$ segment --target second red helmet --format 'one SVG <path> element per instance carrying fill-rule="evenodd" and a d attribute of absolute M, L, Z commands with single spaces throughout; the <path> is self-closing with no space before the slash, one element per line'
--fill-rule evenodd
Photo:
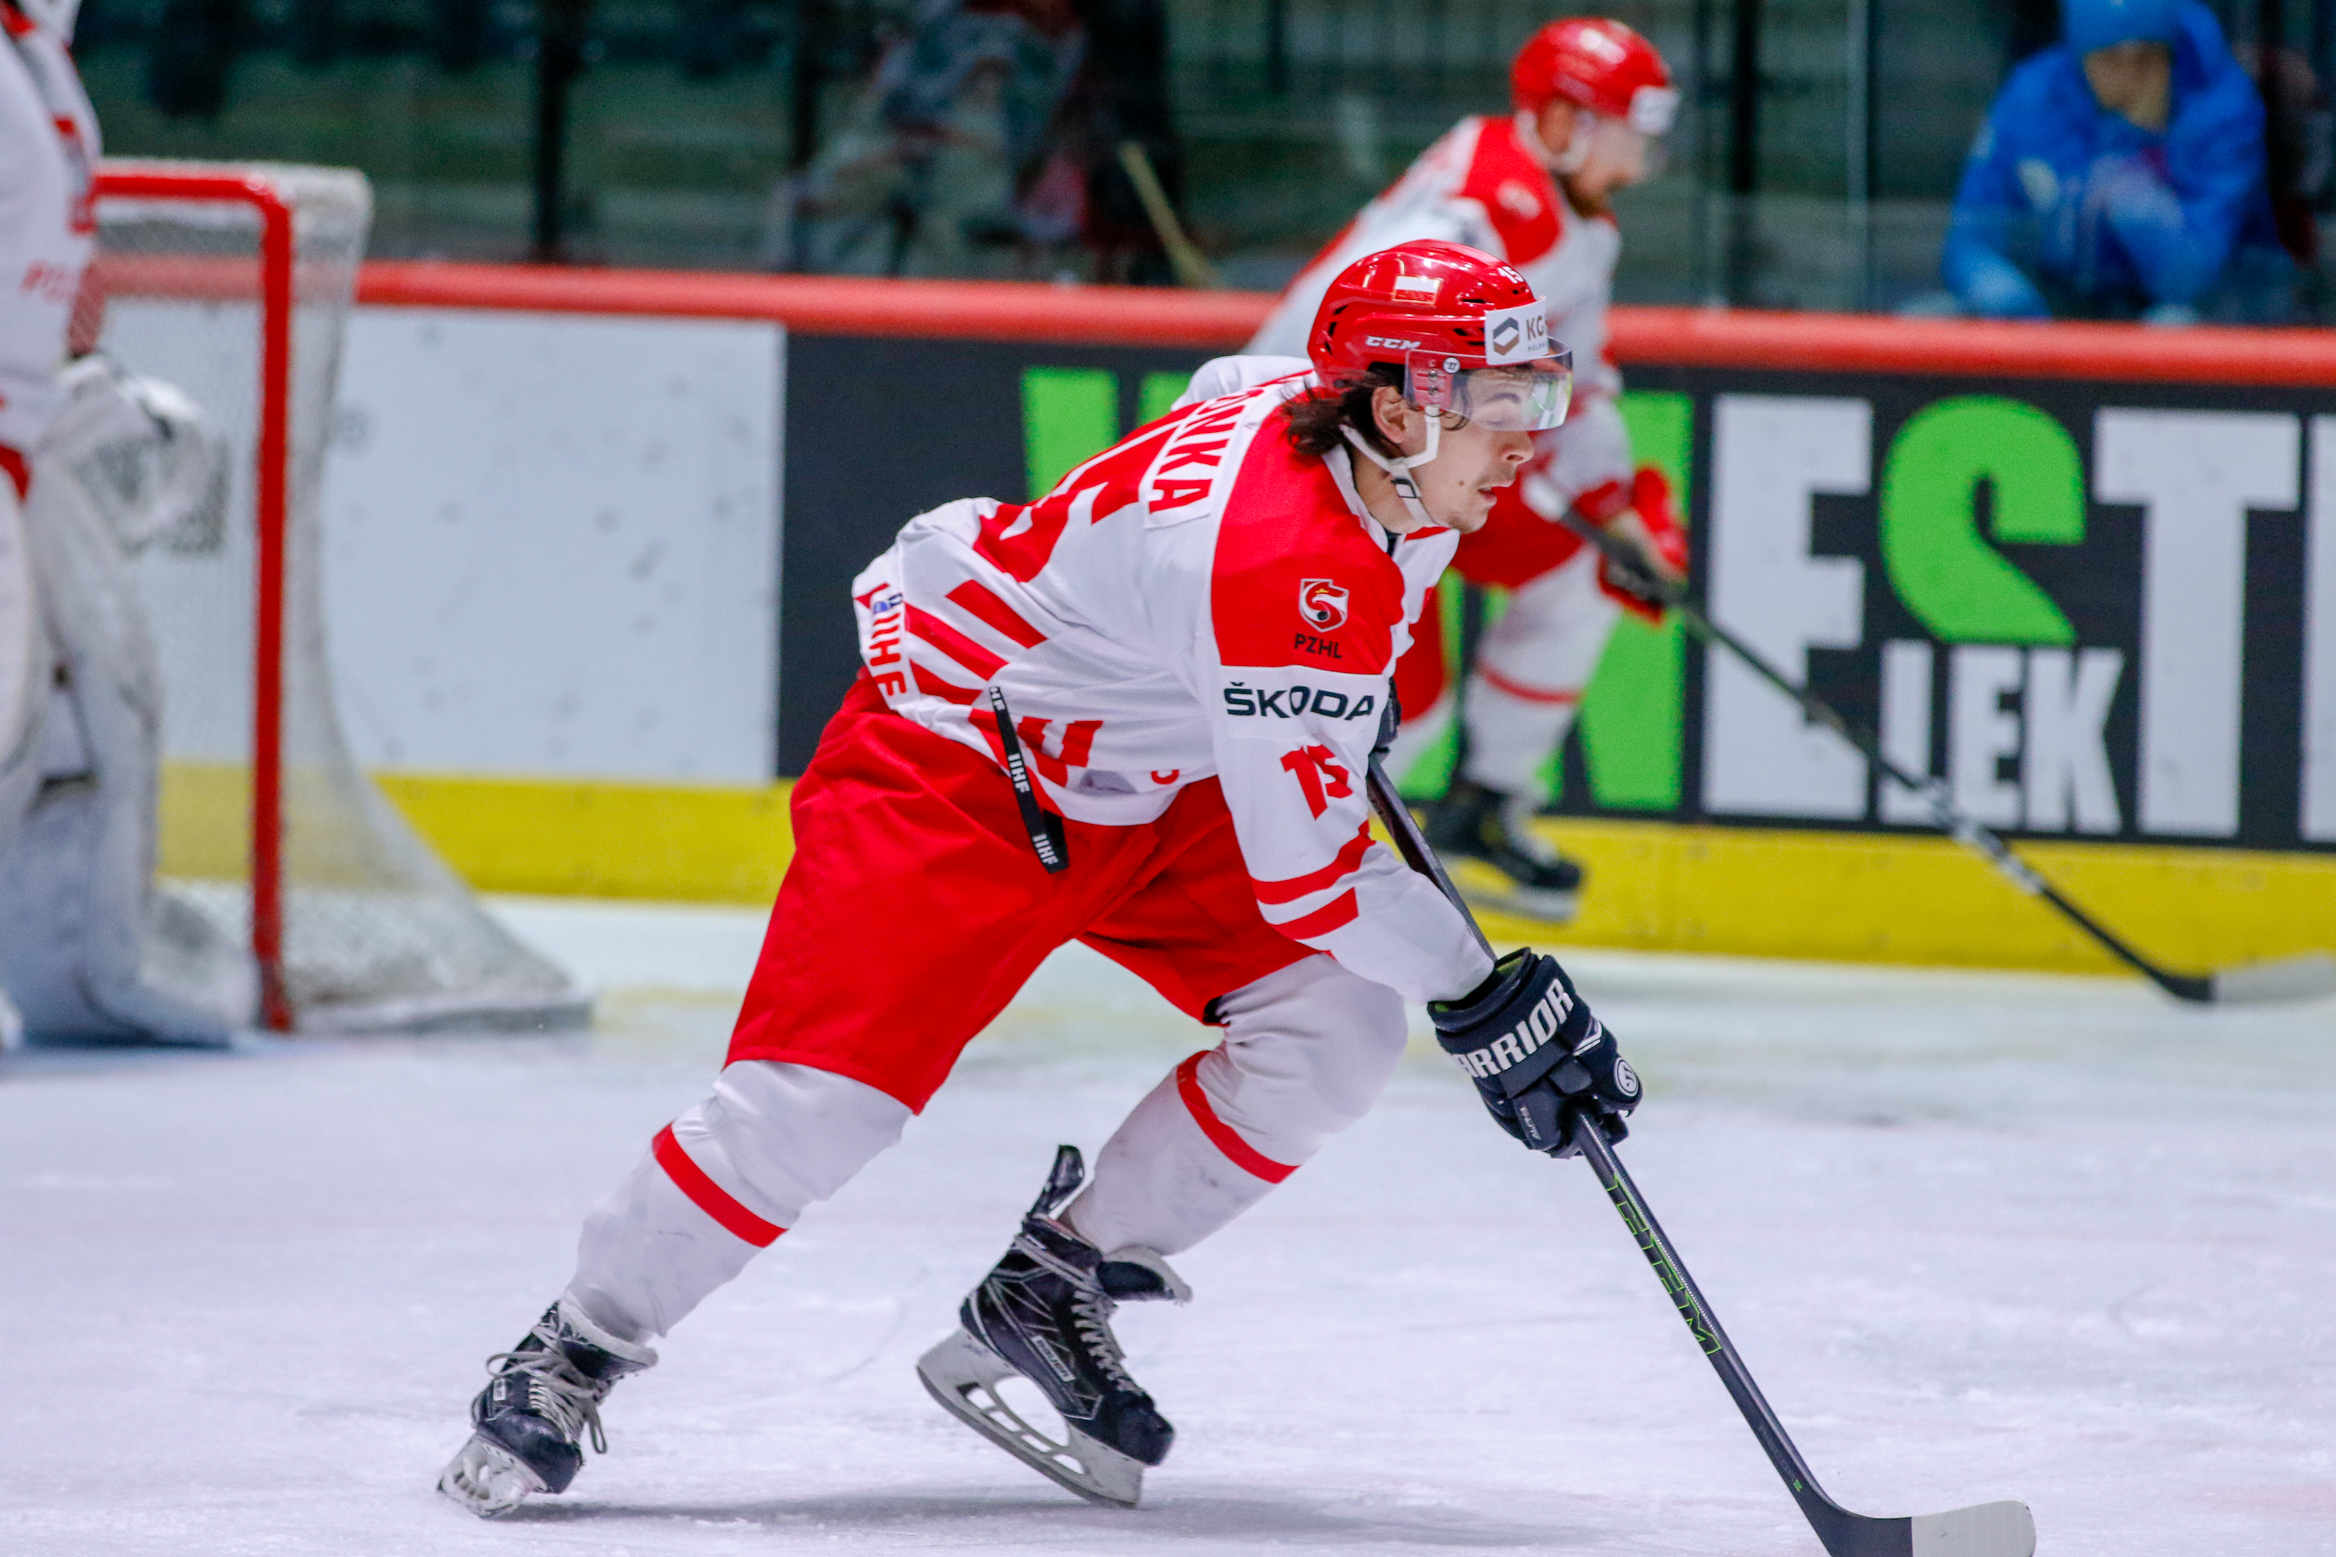
<path fill-rule="evenodd" d="M 1554 100 L 1567 100 L 1654 137 L 1668 133 L 1680 99 L 1666 65 L 1651 41 L 1619 20 L 1570 17 L 1543 27 L 1521 49 L 1512 63 L 1512 97 L 1516 107 L 1536 116 Z"/>

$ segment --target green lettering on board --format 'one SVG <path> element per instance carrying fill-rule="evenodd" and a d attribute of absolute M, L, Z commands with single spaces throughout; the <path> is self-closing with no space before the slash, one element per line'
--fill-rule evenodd
<path fill-rule="evenodd" d="M 1591 796 L 1602 807 L 1656 811 L 1676 810 L 1681 800 L 1683 755 L 1684 641 L 1680 623 L 1669 615 L 1659 627 L 1627 612 L 1617 623 L 1582 702 L 1579 717 Z M 1659 468 L 1669 482 L 1683 525 L 1690 511 L 1693 416 L 1693 397 L 1680 391 L 1624 393 L 1617 402 L 1629 432 L 1635 462 Z"/>
<path fill-rule="evenodd" d="M 1150 372 L 1140 381 L 1138 425 L 1148 424 L 1167 414 L 1189 385 L 1191 377 L 1190 373 L 1170 372 Z"/>
<path fill-rule="evenodd" d="M 1070 470 L 1108 447 L 1119 437 L 1118 383 L 1110 370 L 1055 367 L 1029 367 L 1023 371 L 1021 388 L 1026 467 L 1031 500 L 1043 496 Z"/>
<path fill-rule="evenodd" d="M 2075 629 L 2054 601 L 1979 533 L 1979 500 L 1983 482 L 1991 489 L 1991 531 L 1995 541 L 2066 545 L 2082 543 L 2086 522 L 2086 492 L 2081 459 L 2073 439 L 2056 419 L 2035 406 L 2001 396 L 1964 396 L 1937 401 L 1913 415 L 1895 435 L 1885 459 L 1880 494 L 1879 539 L 1889 578 L 1906 608 L 1942 642 L 2074 645 Z"/>

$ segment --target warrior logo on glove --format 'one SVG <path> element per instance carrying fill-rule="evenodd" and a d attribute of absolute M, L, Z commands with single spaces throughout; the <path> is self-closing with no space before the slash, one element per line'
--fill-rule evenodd
<path fill-rule="evenodd" d="M 1639 1102 L 1642 1086 L 1602 1023 L 1592 1015 L 1554 958 L 1521 950 L 1501 960 L 1487 983 L 1459 1002 L 1436 1002 L 1429 1007 L 1442 1046 L 1475 1082 L 1487 1110 L 1501 1127 L 1534 1150 L 1571 1156 L 1573 1130 L 1583 1116 L 1594 1117 L 1609 1139 L 1620 1140 L 1628 1133 L 1623 1119 Z"/>

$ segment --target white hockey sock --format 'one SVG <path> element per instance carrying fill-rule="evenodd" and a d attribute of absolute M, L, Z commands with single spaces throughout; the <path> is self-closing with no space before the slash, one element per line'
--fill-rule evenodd
<path fill-rule="evenodd" d="M 1537 807 L 1547 798 L 1541 770 L 1571 728 L 1578 704 L 1572 693 L 1526 698 L 1490 683 L 1481 674 L 1470 677 L 1465 712 L 1469 747 L 1462 777 L 1504 794 L 1528 796 Z"/>
<path fill-rule="evenodd" d="M 1092 1181 L 1065 1214 L 1071 1228 L 1106 1252 L 1133 1244 L 1168 1256 L 1188 1249 L 1247 1209 L 1317 1152 L 1329 1136 L 1359 1120 L 1383 1089 L 1408 1039 L 1401 1001 L 1391 990 L 1349 972 L 1328 957 L 1316 954 L 1219 1000 L 1228 1033 L 1223 1046 L 1189 1058 L 1145 1097 L 1098 1154 Z"/>
<path fill-rule="evenodd" d="M 619 1187 L 589 1215 L 581 1235 L 577 1268 L 566 1294 L 593 1322 L 628 1341 L 643 1342 L 667 1333 L 713 1291 L 735 1277 L 756 1252 L 798 1221 L 806 1207 L 835 1193 L 873 1157 L 896 1141 L 910 1114 L 905 1105 L 864 1083 L 802 1065 L 744 1060 L 723 1070 L 712 1095 L 672 1123 Z"/>

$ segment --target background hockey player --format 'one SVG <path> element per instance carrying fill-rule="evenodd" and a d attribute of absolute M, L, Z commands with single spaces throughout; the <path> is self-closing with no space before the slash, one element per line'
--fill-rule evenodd
<path fill-rule="evenodd" d="M 1554 521 L 1568 509 L 1635 541 L 1665 576 L 1680 577 L 1687 554 L 1666 484 L 1654 470 L 1635 471 L 1617 400 L 1621 379 L 1607 353 L 1607 314 L 1621 237 L 1609 202 L 1615 192 L 1647 176 L 1678 102 L 1665 62 L 1646 39 L 1619 21 L 1574 18 L 1547 25 L 1524 45 L 1512 63 L 1512 115 L 1467 117 L 1435 143 L 1296 279 L 1248 351 L 1296 357 L 1324 288 L 1355 256 L 1415 238 L 1462 242 L 1501 255 L 1524 272 L 1548 305 L 1550 335 L 1574 352 L 1577 406 L 1564 428 L 1538 434 L 1535 463 L 1497 505 L 1489 525 L 1461 541 L 1455 567 L 1470 582 L 1511 590 L 1505 613 L 1485 635 L 1465 691 L 1465 759 L 1427 825 L 1436 848 L 1493 865 L 1508 885 L 1487 895 L 1466 871 L 1461 886 L 1498 904 L 1562 922 L 1574 914 L 1582 872 L 1532 832 L 1527 821 L 1547 799 L 1540 772 L 1567 732 L 1622 605 L 1638 605 L 1605 577 L 1596 554 Z M 1431 611 L 1398 679 L 1406 723 L 1390 767 L 1397 776 L 1444 731 L 1450 710 L 1439 618 Z"/>
<path fill-rule="evenodd" d="M 1190 1296 L 1166 1260 L 1230 1222 L 1369 1108 L 1405 1047 L 1404 999 L 1422 1001 L 1503 1126 L 1542 1149 L 1560 1149 L 1572 1115 L 1627 1113 L 1639 1086 L 1552 958 L 1521 951 L 1493 964 L 1448 901 L 1371 839 L 1365 777 L 1410 624 L 1450 555 L 1565 412 L 1569 375 L 1545 336 L 1545 306 L 1514 267 L 1458 245 L 1421 242 L 1363 259 L 1327 289 L 1303 373 L 1186 408 L 1101 453 L 1029 505 L 960 500 L 913 520 L 853 586 L 865 672 L 829 726 L 792 799 L 796 850 L 714 1094 L 674 1122 L 584 1227 L 574 1279 L 518 1346 L 497 1356 L 442 1491 L 482 1515 L 568 1487 L 613 1382 L 656 1361 L 650 1344 L 896 1138 L 977 1034 L 1056 946 L 1077 937 L 1225 1036 L 1162 1079 L 1102 1148 L 1091 1183 L 1068 1147 L 1006 1255 L 963 1303 L 960 1328 L 919 1362 L 926 1387 L 968 1426 L 1085 1497 L 1130 1506 L 1171 1443 L 1172 1427 L 1127 1371 L 1109 1325 L 1115 1302 Z M 1061 1412 L 1066 1436 L 1049 1440 L 1001 1406 L 996 1386 L 1018 1372 Z"/>
<path fill-rule="evenodd" d="M 219 454 L 194 407 L 168 386 L 131 377 L 98 355 L 67 356 L 94 343 L 95 320 L 83 283 L 95 236 L 93 189 L 100 133 L 69 56 L 75 0 L 0 0 L 0 277 L 0 556 L 0 978 L 31 1032 L 82 1036 L 214 1039 L 250 1022 L 255 988 L 247 959 L 196 915 L 156 895 L 152 885 L 160 750 L 160 676 L 127 556 L 200 505 L 218 501 Z"/>

